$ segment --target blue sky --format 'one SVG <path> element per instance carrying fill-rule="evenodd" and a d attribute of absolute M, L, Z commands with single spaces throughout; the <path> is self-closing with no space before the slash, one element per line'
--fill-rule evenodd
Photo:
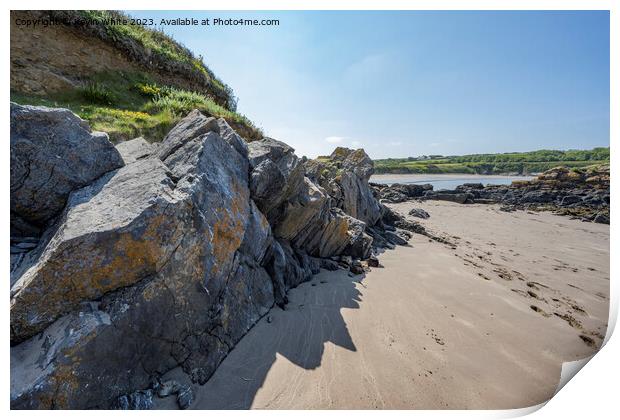
<path fill-rule="evenodd" d="M 418 156 L 425 154 L 457 154 L 597 147 L 609 145 L 609 15 L 606 11 L 462 12 L 253 12 L 131 11 L 130 15 L 155 19 L 180 17 L 215 18 L 280 19 L 278 27 L 163 27 L 164 31 L 204 58 L 205 63 L 224 81 L 232 87 L 239 98 L 238 110 L 248 116 L 270 136 L 293 145 L 299 154 L 311 157 L 330 153 L 335 146 L 362 147 L 374 158 Z"/>

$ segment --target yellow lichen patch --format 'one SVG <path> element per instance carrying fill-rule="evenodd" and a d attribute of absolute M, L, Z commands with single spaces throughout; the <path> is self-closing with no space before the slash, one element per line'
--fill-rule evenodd
<path fill-rule="evenodd" d="M 235 251 L 239 248 L 243 239 L 245 231 L 244 214 L 247 206 L 246 195 L 241 193 L 241 188 L 235 183 L 233 186 L 233 192 L 229 206 L 225 208 L 218 208 L 213 211 L 219 219 L 213 225 L 212 247 L 213 249 L 214 263 L 211 270 L 212 275 L 217 275 L 219 270 L 225 266 L 227 261 L 232 259 Z"/>
<path fill-rule="evenodd" d="M 55 391 L 52 393 L 44 393 L 39 399 L 41 409 L 72 409 L 72 402 L 78 392 L 80 392 L 81 386 L 80 381 L 76 373 L 82 359 L 81 355 L 85 350 L 87 346 L 97 335 L 95 329 L 82 338 L 76 346 L 67 348 L 63 352 L 63 358 L 66 364 L 60 364 L 53 373 L 48 381 Z"/>
<path fill-rule="evenodd" d="M 33 271 L 26 287 L 16 294 L 11 304 L 11 326 L 16 325 L 20 335 L 29 336 L 39 331 L 62 314 L 72 309 L 81 301 L 95 299 L 112 290 L 130 285 L 157 271 L 161 263 L 165 261 L 174 248 L 182 229 L 176 229 L 170 217 L 165 215 L 158 215 L 150 220 L 147 228 L 141 237 L 136 238 L 129 232 L 120 233 L 111 238 L 104 234 L 100 240 L 85 244 L 79 243 L 75 246 L 69 246 L 50 256 L 38 271 Z M 168 232 L 174 232 L 170 238 Z"/>

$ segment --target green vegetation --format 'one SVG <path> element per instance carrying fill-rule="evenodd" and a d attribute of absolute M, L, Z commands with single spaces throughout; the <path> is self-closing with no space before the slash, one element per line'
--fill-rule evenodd
<path fill-rule="evenodd" d="M 151 141 L 160 141 L 170 129 L 183 117 L 193 109 L 198 109 L 206 115 L 225 118 L 230 125 L 249 141 L 262 138 L 261 130 L 255 127 L 251 121 L 244 116 L 218 105 L 212 98 L 204 94 L 156 84 L 146 73 L 134 73 L 116 72 L 98 74 L 86 82 L 84 87 L 69 90 L 44 97 L 20 94 L 16 92 L 11 92 L 11 100 L 21 104 L 39 105 L 68 108 L 90 123 L 92 130 L 108 132 L 112 141 L 116 142 L 141 136 Z"/>
<path fill-rule="evenodd" d="M 374 161 L 376 173 L 459 173 L 482 174 L 498 174 L 511 173 L 528 174 L 542 172 L 557 166 L 566 166 L 570 168 L 578 168 L 596 164 L 602 164 L 609 163 L 610 147 L 601 147 L 590 150 L 569 150 L 565 151 L 551 150 L 541 150 L 530 152 L 525 152 L 494 154 L 478 154 L 458 156 L 436 156 L 419 158 L 383 159 Z"/>
<path fill-rule="evenodd" d="M 113 24 L 112 22 L 124 20 L 131 22 L 131 17 L 122 12 L 109 10 L 79 10 L 75 11 L 50 11 L 49 13 L 75 27 L 80 27 L 84 30 L 110 44 L 124 53 L 132 60 L 148 69 L 179 75 L 186 79 L 196 81 L 203 86 L 204 93 L 210 94 L 221 105 L 232 111 L 236 111 L 237 101 L 231 88 L 217 78 L 211 70 L 205 65 L 201 56 L 195 57 L 192 51 L 173 39 L 162 31 L 149 28 L 140 24 Z"/>

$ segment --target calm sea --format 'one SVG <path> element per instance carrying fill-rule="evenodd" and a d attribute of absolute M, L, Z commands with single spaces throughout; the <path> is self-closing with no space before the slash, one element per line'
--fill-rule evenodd
<path fill-rule="evenodd" d="M 466 183 L 481 183 L 484 185 L 490 184 L 501 185 L 508 185 L 517 180 L 528 180 L 534 178 L 530 176 L 513 176 L 491 175 L 444 174 L 380 174 L 371 176 L 370 182 L 385 184 L 401 183 L 402 184 L 433 184 L 434 190 L 445 189 L 453 189 L 459 185 Z"/>

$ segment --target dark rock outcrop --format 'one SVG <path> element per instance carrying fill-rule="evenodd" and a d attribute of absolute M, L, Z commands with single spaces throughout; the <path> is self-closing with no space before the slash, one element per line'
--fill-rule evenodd
<path fill-rule="evenodd" d="M 420 208 L 414 208 L 410 210 L 408 214 L 411 216 L 423 219 L 427 219 L 430 217 L 429 213 L 424 210 Z"/>
<path fill-rule="evenodd" d="M 192 113 L 182 124 L 195 128 L 184 135 L 177 131 L 161 144 L 168 151 L 159 159 L 139 160 L 72 194 L 66 211 L 50 240 L 43 245 L 42 257 L 16 283 L 12 290 L 11 315 L 12 341 L 21 343 L 12 349 L 12 379 L 35 378 L 32 382 L 12 385 L 12 405 L 16 408 L 82 408 L 108 406 L 114 397 L 146 388 L 153 376 L 180 365 L 195 382 L 204 383 L 234 345 L 274 303 L 272 281 L 262 263 L 271 239 L 270 227 L 251 203 L 248 184 L 248 160 L 214 131 L 199 128 L 212 122 Z M 25 340 L 41 330 L 41 335 Z M 36 303 L 44 295 L 43 304 Z"/>
<path fill-rule="evenodd" d="M 467 184 L 457 187 L 457 191 L 471 195 L 475 203 L 501 203 L 505 208 L 553 211 L 558 214 L 566 215 L 586 221 L 593 221 L 599 223 L 609 223 L 610 185 L 610 174 L 608 164 L 577 169 L 569 169 L 565 167 L 559 167 L 546 171 L 534 179 L 527 181 L 516 181 L 509 185 L 488 185 L 482 188 L 478 186 L 473 187 Z"/>
<path fill-rule="evenodd" d="M 440 190 L 436 191 L 427 191 L 422 198 L 428 200 L 434 200 L 449 201 L 461 204 L 473 203 L 474 196 L 468 192 L 464 192 L 457 190 Z"/>
<path fill-rule="evenodd" d="M 488 185 L 484 186 L 480 183 L 465 183 L 452 190 L 442 190 L 434 191 L 431 185 L 383 184 L 370 184 L 376 197 L 382 202 L 397 203 L 414 199 L 423 200 L 441 200 L 464 204 L 502 204 L 501 210 L 508 211 L 523 209 L 538 211 L 552 211 L 558 214 L 598 223 L 609 223 L 610 187 L 610 176 L 609 165 L 597 165 L 589 167 L 576 169 L 561 167 L 551 169 L 528 181 L 515 181 L 510 185 Z"/>
<path fill-rule="evenodd" d="M 316 182 L 326 190 L 330 196 L 334 198 L 338 207 L 351 216 L 358 219 L 371 226 L 375 224 L 381 218 L 381 208 L 374 196 L 368 182 L 374 170 L 372 161 L 362 149 L 353 150 L 341 147 L 337 147 L 329 157 L 323 157 L 306 162 L 306 172 L 309 178 Z"/>
<path fill-rule="evenodd" d="M 191 388 L 160 384 L 161 375 L 180 366 L 195 383 L 205 383 L 223 359 L 250 328 L 275 304 L 286 306 L 286 291 L 313 277 L 320 269 L 339 269 L 342 259 L 350 259 L 349 269 L 363 272 L 372 263 L 359 260 L 371 257 L 374 247 L 407 243 L 408 233 L 387 225 L 403 221 L 375 200 L 366 181 L 372 171 L 362 150 L 342 157 L 338 178 L 325 179 L 335 196 L 306 174 L 305 161 L 296 157 L 291 148 L 270 138 L 247 145 L 222 119 L 207 118 L 195 110 L 174 127 L 155 151 L 138 139 L 116 150 L 104 142 L 96 154 L 102 161 L 93 167 L 100 173 L 93 179 L 80 175 L 78 182 L 59 182 L 49 185 L 56 197 L 54 206 L 40 205 L 41 212 L 28 213 L 28 223 L 35 219 L 43 234 L 39 237 L 14 236 L 11 241 L 12 286 L 11 291 L 11 408 L 148 408 L 156 395 L 175 393 L 180 406 L 187 407 L 193 399 Z M 20 153 L 24 137 L 34 144 L 51 138 L 61 160 L 75 152 L 66 145 L 76 138 L 97 143 L 104 136 L 94 135 L 68 111 L 27 108 L 30 113 L 42 112 L 65 116 L 59 126 L 22 126 L 10 140 L 15 167 L 23 167 L 32 154 Z M 41 151 L 42 166 L 48 165 L 47 149 Z"/>
<path fill-rule="evenodd" d="M 337 206 L 336 200 L 320 185 L 305 174 L 305 162 L 296 157 L 292 148 L 281 142 L 268 138 L 248 144 L 251 169 L 250 186 L 252 196 L 260 210 L 265 214 L 273 229 L 275 236 L 290 243 L 294 248 L 302 250 L 315 257 L 326 257 L 346 252 L 353 253 L 355 257 L 368 258 L 371 239 L 365 232 L 365 223 L 357 219 Z M 362 207 L 366 199 L 359 198 L 360 205 L 356 208 L 362 213 L 374 212 L 378 205 L 375 200 L 369 204 L 372 208 Z M 362 180 L 353 187 L 354 192 L 348 192 L 347 196 L 353 201 L 356 192 L 360 192 Z"/>
<path fill-rule="evenodd" d="M 399 203 L 424 196 L 427 192 L 433 190 L 433 186 L 430 184 L 425 184 L 421 185 L 417 184 L 403 184 L 395 183 L 390 185 L 371 183 L 375 196 L 383 202 L 392 203 Z"/>

